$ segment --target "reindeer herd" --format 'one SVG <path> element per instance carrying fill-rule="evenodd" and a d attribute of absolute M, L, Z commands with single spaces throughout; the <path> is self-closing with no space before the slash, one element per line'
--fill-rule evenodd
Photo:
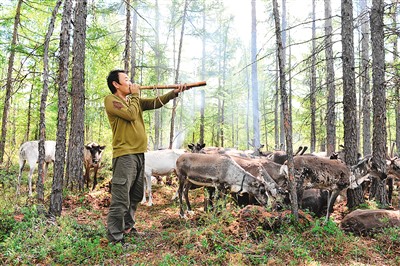
<path fill-rule="evenodd" d="M 192 213 L 189 197 L 190 190 L 198 188 L 206 188 L 209 197 L 205 197 L 205 210 L 213 206 L 213 202 L 216 198 L 230 195 L 239 206 L 254 204 L 266 206 L 277 209 L 290 204 L 290 198 L 288 177 L 287 156 L 284 151 L 275 151 L 254 156 L 251 152 L 246 152 L 233 149 L 210 147 L 198 144 L 189 144 L 189 151 L 182 149 L 168 149 L 145 152 L 145 173 L 144 192 L 142 204 L 152 205 L 152 178 L 169 175 L 175 172 L 179 185 L 174 198 L 178 197 L 180 205 L 179 215 L 186 218 L 186 213 Z M 369 183 L 369 176 L 374 174 L 371 165 L 371 156 L 360 158 L 357 165 L 351 166 L 344 164 L 342 151 L 331 155 L 304 153 L 308 149 L 300 147 L 294 155 L 294 171 L 299 207 L 303 209 L 307 209 L 319 217 L 325 216 L 327 220 L 333 210 L 334 204 L 339 194 L 349 188 L 354 188 L 360 185 L 364 187 Z M 32 195 L 31 179 L 38 159 L 38 141 L 30 141 L 21 145 L 19 155 L 20 168 L 18 179 L 17 194 L 19 190 L 22 171 L 26 161 L 30 164 L 29 181 L 29 195 Z M 89 170 L 94 168 L 94 177 L 92 189 L 95 189 L 97 182 L 97 172 L 100 165 L 102 153 L 105 147 L 95 143 L 86 144 L 84 160 L 85 170 L 84 180 L 89 188 Z M 392 200 L 393 184 L 399 189 L 400 171 L 400 162 L 396 157 L 387 160 L 388 187 L 389 200 Z M 45 160 L 47 169 L 48 164 L 54 161 L 55 141 L 45 141 L 46 156 Z M 187 211 L 184 211 L 183 199 L 185 200 Z"/>
<path fill-rule="evenodd" d="M 213 198 L 230 195 L 238 205 L 243 206 L 250 204 L 255 204 L 279 208 L 284 205 L 288 206 L 291 200 L 289 190 L 287 156 L 284 151 L 276 151 L 268 153 L 263 153 L 259 156 L 254 156 L 249 152 L 239 151 L 235 149 L 218 148 L 197 144 L 189 144 L 189 151 L 174 157 L 168 157 L 170 166 L 165 174 L 171 173 L 173 168 L 178 178 L 179 186 L 174 198 L 178 197 L 180 205 L 180 217 L 186 217 L 184 210 L 184 199 L 187 207 L 187 213 L 192 213 L 188 195 L 191 189 L 202 187 L 206 188 L 209 196 L 205 200 L 205 207 L 212 205 Z M 313 154 L 304 152 L 308 149 L 301 146 L 294 155 L 294 171 L 299 207 L 303 209 L 307 209 L 319 217 L 325 216 L 327 220 L 333 211 L 333 207 L 338 196 L 348 188 L 354 188 L 361 185 L 366 192 L 373 171 L 371 167 L 371 156 L 360 157 L 357 165 L 351 166 L 346 165 L 343 160 L 343 151 L 328 156 L 322 153 Z M 388 194 L 391 201 L 394 179 L 397 188 L 399 188 L 400 172 L 400 161 L 396 158 L 387 159 L 388 171 Z M 146 163 L 146 168 L 151 166 L 153 172 L 162 176 L 162 171 L 156 171 L 159 161 L 149 159 Z M 151 153 L 158 153 L 159 157 L 172 150 L 159 150 Z M 151 192 L 151 187 L 147 186 L 146 190 Z M 146 203 L 145 199 L 142 203 Z"/>

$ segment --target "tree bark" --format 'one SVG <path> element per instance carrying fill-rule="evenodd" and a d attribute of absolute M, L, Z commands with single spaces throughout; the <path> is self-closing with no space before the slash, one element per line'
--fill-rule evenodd
<path fill-rule="evenodd" d="M 133 12 L 132 22 L 131 37 L 132 41 L 131 48 L 131 54 L 130 59 L 131 57 L 131 62 L 130 66 L 131 68 L 130 72 L 131 82 L 133 83 L 135 82 L 136 70 L 136 44 L 137 20 L 137 14 L 135 10 Z M 133 5 L 136 6 L 136 4 L 137 0 L 133 0 Z"/>
<path fill-rule="evenodd" d="M 256 0 L 251 0 L 252 9 L 251 12 L 251 16 L 252 20 L 251 25 L 251 62 L 252 62 L 251 66 L 252 96 L 252 102 L 253 106 L 252 110 L 253 124 L 253 141 L 252 143 L 255 153 L 257 156 L 261 147 L 260 142 L 260 124 L 259 109 L 258 75 L 257 70 L 258 72 L 257 65 L 257 45 L 256 12 Z"/>
<path fill-rule="evenodd" d="M 325 47 L 326 69 L 327 72 L 326 77 L 326 81 L 328 94 L 327 105 L 327 122 L 326 126 L 327 134 L 327 154 L 330 155 L 336 150 L 336 124 L 335 101 L 335 79 L 334 64 L 332 44 L 332 21 L 331 0 L 325 0 L 325 36 L 326 34 L 325 43 Z"/>
<path fill-rule="evenodd" d="M 315 0 L 312 0 L 312 44 L 311 67 L 311 79 L 310 98 L 311 120 L 311 129 L 310 136 L 311 142 L 310 147 L 310 151 L 312 154 L 315 150 L 316 146 L 316 39 L 315 12 Z"/>
<path fill-rule="evenodd" d="M 62 0 L 58 0 L 53 10 L 47 33 L 46 34 L 44 43 L 43 64 L 43 88 L 41 98 L 40 108 L 39 131 L 39 140 L 38 147 L 39 151 L 38 162 L 38 170 L 37 193 L 37 198 L 40 202 L 44 200 L 44 191 L 43 182 L 44 178 L 45 152 L 46 128 L 46 109 L 48 92 L 49 74 L 49 65 L 48 63 L 49 59 L 48 55 L 49 51 L 50 40 L 54 30 L 55 21 L 57 17 L 58 11 L 62 3 Z"/>
<path fill-rule="evenodd" d="M 289 183 L 289 187 L 291 199 L 291 203 L 292 213 L 297 221 L 299 217 L 298 208 L 297 191 L 296 186 L 296 182 L 294 174 L 294 169 L 292 141 L 292 131 L 291 114 L 288 107 L 288 99 L 286 91 L 286 87 L 285 67 L 282 60 L 283 56 L 283 52 L 281 39 L 279 17 L 278 5 L 277 0 L 273 0 L 273 13 L 275 24 L 275 28 L 276 40 L 278 49 L 277 53 L 278 55 L 279 69 L 280 85 L 281 101 L 283 106 L 284 116 L 284 127 L 286 139 L 286 150 L 288 157 L 287 162 L 289 177 L 288 175 Z"/>
<path fill-rule="evenodd" d="M 68 68 L 69 58 L 70 36 L 72 5 L 72 0 L 65 0 L 61 26 L 60 43 L 59 73 L 58 80 L 58 118 L 57 129 L 56 148 L 52 189 L 50 197 L 50 202 L 49 215 L 60 216 L 62 211 L 62 193 L 65 161 L 66 145 L 66 141 L 68 106 L 68 95 L 67 91 L 68 83 Z"/>
<path fill-rule="evenodd" d="M 372 154 L 371 149 L 371 102 L 370 79 L 370 59 L 369 50 L 370 32 L 368 13 L 367 0 L 360 0 L 361 17 L 361 24 L 362 22 L 361 29 L 362 38 L 361 49 L 361 77 L 362 99 L 363 139 L 363 154 L 364 156 Z"/>
<path fill-rule="evenodd" d="M 202 40 L 202 50 L 201 69 L 201 79 L 204 80 L 206 75 L 206 9 L 205 0 L 203 0 L 202 3 L 203 7 L 202 16 L 202 33 L 203 31 Z M 200 133 L 199 142 L 202 146 L 205 142 L 204 136 L 205 126 L 205 91 L 203 88 L 200 92 Z"/>
<path fill-rule="evenodd" d="M 178 84 L 179 82 L 179 76 L 181 57 L 182 49 L 184 32 L 187 13 L 188 4 L 188 0 L 185 0 L 183 13 L 182 20 L 181 32 L 179 45 L 177 61 L 177 66 L 175 74 L 175 83 Z M 172 149 L 173 145 L 174 138 L 175 132 L 174 134 L 175 126 L 175 121 L 177 102 L 176 98 L 174 98 L 173 103 L 173 107 L 171 116 L 170 137 L 169 144 L 169 148 Z"/>
<path fill-rule="evenodd" d="M 347 165 L 355 165 L 357 162 L 357 112 L 356 91 L 355 84 L 354 51 L 353 28 L 353 5 L 352 0 L 342 0 L 341 6 L 342 24 L 342 51 L 343 73 L 343 91 L 344 125 L 344 139 L 345 161 Z M 365 201 L 363 197 L 359 196 L 363 194 L 358 191 L 352 191 L 348 188 L 347 194 L 348 199 L 347 206 L 351 209 Z M 357 187 L 356 190 L 361 190 L 361 187 Z"/>
<path fill-rule="evenodd" d="M 15 18 L 14 21 L 14 25 L 12 39 L 10 46 L 10 55 L 8 63 L 8 67 L 6 85 L 5 89 L 6 89 L 5 97 L 4 101 L 1 132 L 0 147 L 0 164 L 3 163 L 7 133 L 8 116 L 10 107 L 11 95 L 12 95 L 13 87 L 12 75 L 14 63 L 15 53 L 15 48 L 17 43 L 18 27 L 20 22 L 21 10 L 21 6 L 23 2 L 22 0 L 19 0 L 17 5 Z"/>
<path fill-rule="evenodd" d="M 384 0 L 373 0 L 372 3 L 371 16 L 370 20 L 371 26 L 372 59 L 373 100 L 373 152 L 372 165 L 376 168 L 378 175 L 374 177 L 375 179 L 376 190 L 375 199 L 382 207 L 386 207 L 389 204 L 388 201 L 385 183 L 387 178 L 386 173 L 386 139 L 387 135 L 386 128 L 386 96 L 385 75 L 384 71 L 385 65 L 384 28 L 383 18 L 384 14 Z"/>
<path fill-rule="evenodd" d="M 156 70 L 156 79 L 157 83 L 160 82 L 161 76 L 160 70 L 161 58 L 160 52 L 159 31 L 159 22 L 160 14 L 159 9 L 158 0 L 156 0 L 155 3 L 155 36 L 155 45 L 154 49 L 155 53 L 156 67 L 155 72 Z M 160 142 L 161 144 L 160 136 L 160 132 L 162 127 L 157 126 L 157 125 L 161 125 L 161 114 L 162 110 L 157 108 L 154 112 L 154 125 L 155 123 L 154 132 L 154 150 L 156 150 L 160 148 Z"/>
<path fill-rule="evenodd" d="M 130 60 L 130 50 L 131 40 L 130 42 L 131 34 L 131 7 L 130 0 L 123 0 L 125 1 L 126 11 L 126 17 L 125 40 L 124 59 L 123 58 L 124 64 L 124 69 L 129 75 L 129 70 L 130 70 L 129 66 Z"/>
<path fill-rule="evenodd" d="M 71 126 L 68 146 L 67 167 L 66 176 L 67 184 L 72 190 L 76 185 L 82 192 L 84 188 L 83 170 L 84 148 L 85 103 L 85 51 L 86 29 L 87 5 L 87 0 L 82 0 L 77 3 L 74 14 L 73 54 L 72 64 L 73 64 L 72 72 L 71 109 Z M 68 179 L 70 182 L 68 185 Z"/>
<path fill-rule="evenodd" d="M 396 128 L 396 149 L 398 155 L 400 152 L 400 74 L 398 70 L 395 75 L 394 83 L 395 91 L 395 106 Z M 393 28 L 398 30 L 397 16 L 400 11 L 398 1 L 396 0 L 392 0 L 393 7 L 392 14 Z M 393 38 L 393 62 L 399 62 L 398 43 L 398 41 L 399 37 L 397 38 Z M 399 200 L 399 204 L 400 206 L 400 202 Z M 396 67 L 395 65 L 394 68 Z"/>

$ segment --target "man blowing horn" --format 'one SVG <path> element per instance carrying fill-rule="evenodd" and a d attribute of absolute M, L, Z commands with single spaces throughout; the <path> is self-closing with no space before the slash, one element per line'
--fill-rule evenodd
<path fill-rule="evenodd" d="M 111 244 L 121 243 L 124 246 L 124 235 L 131 233 L 138 234 L 135 226 L 135 214 L 137 207 L 143 197 L 144 163 L 144 154 L 147 150 L 147 137 L 143 117 L 143 111 L 160 108 L 171 100 L 178 96 L 179 93 L 190 88 L 189 86 L 179 84 L 178 87 L 159 97 L 143 99 L 139 97 L 140 85 L 131 83 L 127 74 L 122 70 L 112 70 L 107 77 L 107 84 L 112 94 L 105 97 L 104 102 L 106 111 L 112 131 L 112 140 L 113 154 L 112 165 L 113 173 L 111 191 L 111 202 L 107 219 L 107 237 Z"/>

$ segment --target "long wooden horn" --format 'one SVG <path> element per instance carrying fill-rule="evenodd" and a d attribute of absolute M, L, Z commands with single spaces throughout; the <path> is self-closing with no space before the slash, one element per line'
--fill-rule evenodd
<path fill-rule="evenodd" d="M 171 84 L 169 85 L 163 85 L 145 86 L 140 86 L 140 90 L 160 89 L 175 89 L 182 85 L 183 84 Z M 207 81 L 199 81 L 201 82 L 190 83 L 186 83 L 186 86 L 189 87 L 198 87 L 207 85 L 206 82 Z"/>

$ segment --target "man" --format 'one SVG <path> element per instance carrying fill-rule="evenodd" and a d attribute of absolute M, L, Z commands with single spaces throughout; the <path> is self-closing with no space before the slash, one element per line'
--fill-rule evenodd
<path fill-rule="evenodd" d="M 112 244 L 119 243 L 124 244 L 124 234 L 137 233 L 135 226 L 135 214 L 138 204 L 143 199 L 144 165 L 144 154 L 147 150 L 147 137 L 143 117 L 143 111 L 159 108 L 176 97 L 181 92 L 188 89 L 186 85 L 182 85 L 166 94 L 156 98 L 148 99 L 143 99 L 139 97 L 139 85 L 131 83 L 126 73 L 122 70 L 112 70 L 107 77 L 107 84 L 112 94 L 105 97 L 104 102 L 106 111 L 112 130 L 112 136 L 113 156 L 112 165 L 113 173 L 111 191 L 111 203 L 107 219 L 107 238 Z"/>

